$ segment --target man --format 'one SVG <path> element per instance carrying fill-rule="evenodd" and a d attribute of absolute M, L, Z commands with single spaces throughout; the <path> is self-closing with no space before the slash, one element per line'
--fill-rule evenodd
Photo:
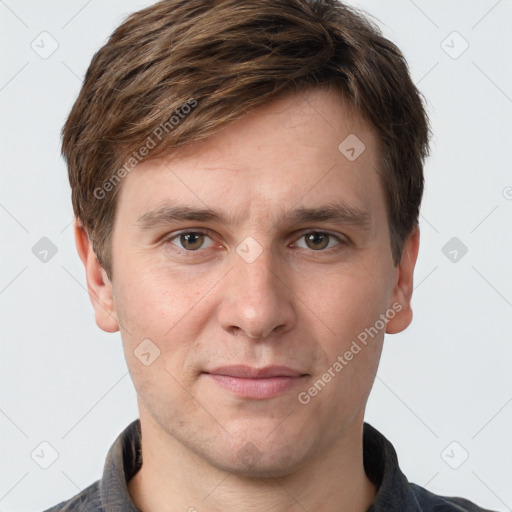
<path fill-rule="evenodd" d="M 428 152 L 428 122 L 423 106 L 400 51 L 361 15 L 334 0 L 166 0 L 128 17 L 93 58 L 80 94 L 63 129 L 63 152 L 68 164 L 76 222 L 75 235 L 98 325 L 104 332 L 120 331 L 126 360 L 138 397 L 140 419 L 128 426 L 109 451 L 102 479 L 50 511 L 339 511 L 483 510 L 465 499 L 436 496 L 407 480 L 401 472 L 391 443 L 364 421 L 364 411 L 378 365 L 385 333 L 400 333 L 410 324 L 414 269 L 419 247 L 418 215 L 423 189 L 423 162 Z"/>

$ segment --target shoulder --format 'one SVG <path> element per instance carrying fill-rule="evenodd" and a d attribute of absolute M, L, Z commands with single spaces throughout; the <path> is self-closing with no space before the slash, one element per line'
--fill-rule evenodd
<path fill-rule="evenodd" d="M 450 497 L 437 495 L 416 484 L 410 482 L 399 467 L 396 451 L 389 440 L 369 424 L 364 423 L 363 438 L 363 456 L 364 466 L 367 476 L 375 485 L 378 490 L 373 504 L 366 512 L 379 512 L 399 510 L 405 510 L 409 512 L 493 512 L 480 507 L 468 500 L 460 497 Z"/>
<path fill-rule="evenodd" d="M 103 512 L 100 499 L 99 490 L 99 480 L 84 489 L 78 494 L 69 499 L 62 502 L 44 511 L 45 512 Z"/>
<path fill-rule="evenodd" d="M 434 494 L 420 486 L 415 484 L 410 484 L 410 488 L 415 498 L 420 510 L 427 512 L 427 511 L 436 512 L 494 512 L 487 509 L 481 508 L 472 502 L 463 498 L 457 497 L 447 497 Z"/>

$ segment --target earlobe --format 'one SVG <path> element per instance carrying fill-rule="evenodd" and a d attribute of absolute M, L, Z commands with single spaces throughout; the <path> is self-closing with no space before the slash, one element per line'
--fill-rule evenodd
<path fill-rule="evenodd" d="M 393 318 L 390 318 L 386 326 L 386 333 L 391 334 L 399 333 L 407 328 L 410 324 L 412 320 L 413 314 L 411 306 L 411 301 L 413 290 L 413 275 L 419 249 L 419 228 L 415 227 L 404 243 L 400 264 L 396 268 L 395 282 L 391 302 L 389 306 L 397 312 Z"/>
<path fill-rule="evenodd" d="M 112 284 L 103 268 L 100 264 L 94 252 L 92 244 L 85 229 L 79 220 L 76 219 L 74 225 L 75 242 L 78 253 L 86 272 L 87 285 L 90 299 L 94 309 L 96 322 L 101 329 L 107 332 L 117 332 L 119 328 L 114 302 Z"/>

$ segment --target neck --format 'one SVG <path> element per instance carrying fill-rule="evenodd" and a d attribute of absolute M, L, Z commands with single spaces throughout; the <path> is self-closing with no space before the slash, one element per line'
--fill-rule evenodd
<path fill-rule="evenodd" d="M 362 420 L 345 431 L 341 436 L 325 453 L 321 453 L 294 473 L 279 477 L 247 477 L 227 472 L 213 466 L 173 438 L 158 430 L 151 418 L 143 418 L 141 414 L 142 448 L 143 466 L 128 484 L 129 492 L 136 506 L 146 512 L 227 512 L 243 510 L 254 512 L 302 512 L 306 510 L 321 510 L 327 512 L 365 512 L 375 499 L 376 488 L 366 476 L 363 465 L 362 442 Z"/>

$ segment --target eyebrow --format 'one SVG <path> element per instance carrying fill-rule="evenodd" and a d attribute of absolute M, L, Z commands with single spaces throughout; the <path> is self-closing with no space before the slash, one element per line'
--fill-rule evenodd
<path fill-rule="evenodd" d="M 279 222 L 294 224 L 321 222 L 330 222 L 354 226 L 362 230 L 370 230 L 372 218 L 368 212 L 360 208 L 341 203 L 332 202 L 323 206 L 311 208 L 300 207 L 284 213 Z M 222 209 L 216 210 L 209 208 L 201 208 L 181 205 L 183 206 L 163 206 L 145 213 L 138 217 L 136 224 L 141 230 L 146 231 L 176 222 L 190 221 L 203 222 L 215 222 L 227 225 L 235 223 L 233 217 L 226 211 Z"/>

